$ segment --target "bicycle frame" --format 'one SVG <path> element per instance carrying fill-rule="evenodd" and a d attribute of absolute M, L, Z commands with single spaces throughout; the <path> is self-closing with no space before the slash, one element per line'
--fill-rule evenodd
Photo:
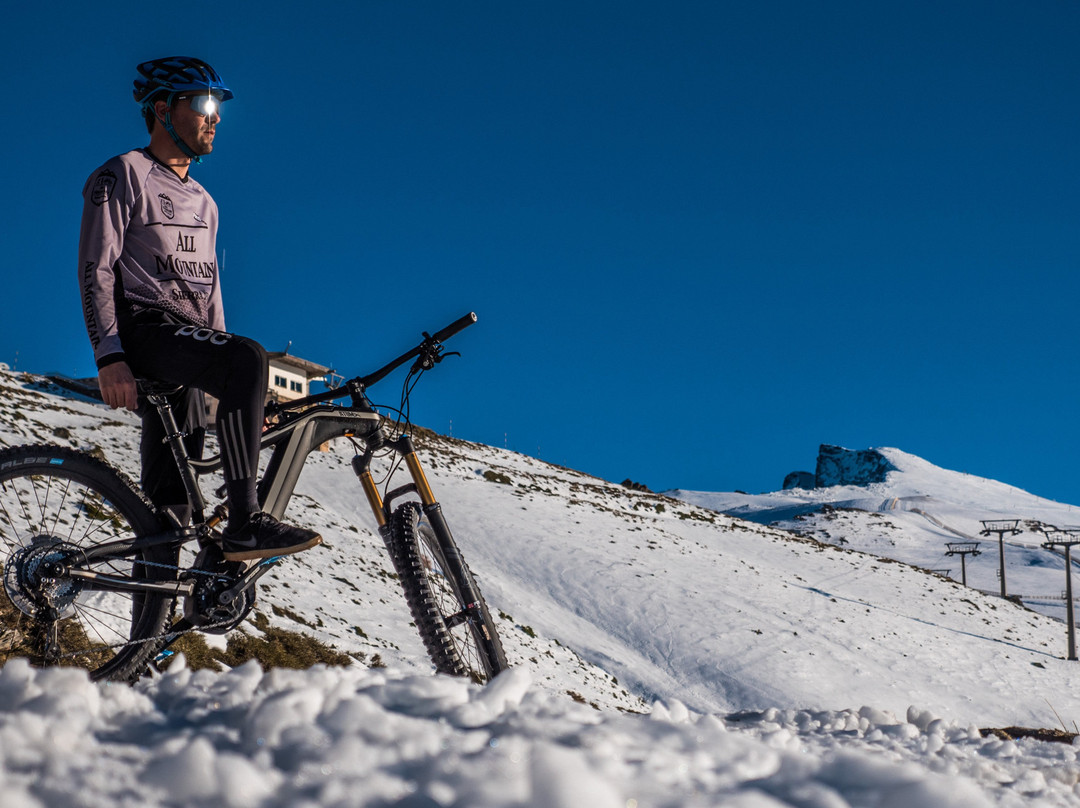
<path fill-rule="evenodd" d="M 267 411 L 283 419 L 265 430 L 259 446 L 274 449 L 257 489 L 261 507 L 277 519 L 283 516 L 308 455 L 323 443 L 342 436 L 364 440 L 365 450 L 354 457 L 352 464 L 384 541 L 389 541 L 388 526 L 395 499 L 414 493 L 439 543 L 443 560 L 455 581 L 465 581 L 465 590 L 471 590 L 462 558 L 429 483 L 409 433 L 387 438 L 382 429 L 384 417 L 375 411 L 364 390 L 410 359 L 417 358 L 417 367 L 428 369 L 441 360 L 442 341 L 477 320 L 471 313 L 431 337 L 425 331 L 423 343 L 369 376 L 354 378 L 339 388 L 270 407 Z M 189 457 L 165 391 L 148 392 L 147 401 L 157 409 L 165 428 L 165 441 L 171 447 L 190 504 L 192 527 L 183 527 L 174 520 L 173 529 L 159 534 L 105 543 L 83 551 L 75 562 L 86 562 L 108 555 L 129 555 L 144 547 L 160 543 L 181 545 L 193 540 L 210 541 L 210 531 L 225 517 L 221 508 L 206 518 L 206 502 L 196 478 L 224 467 L 221 454 L 203 460 Z M 151 581 L 91 571 L 74 566 L 65 571 L 91 588 L 192 595 L 194 584 L 189 581 Z M 375 451 L 389 449 L 402 458 L 412 482 L 387 492 L 384 500 L 370 469 Z M 475 608 L 479 597 L 475 591 L 461 591 L 457 594 L 468 610 Z M 352 399 L 348 407 L 324 403 L 348 396 Z"/>
<path fill-rule="evenodd" d="M 191 631 L 222 635 L 240 627 L 256 606 L 256 583 L 283 560 L 257 541 L 253 560 L 235 561 L 223 520 L 231 517 L 222 490 L 203 496 L 200 476 L 224 470 L 226 451 L 208 459 L 190 458 L 169 402 L 181 388 L 140 380 L 139 392 L 157 411 L 170 452 L 186 493 L 186 505 L 155 509 L 120 470 L 84 451 L 49 445 L 12 446 L 0 452 L 0 516 L 7 520 L 0 555 L 4 567 L 2 627 L 10 641 L 0 656 L 25 655 L 45 665 L 73 663 L 100 679 L 132 680 L 157 660 L 166 659 L 169 646 Z M 432 336 L 425 333 L 421 344 L 374 373 L 350 380 L 343 386 L 286 403 L 270 402 L 265 406 L 266 425 L 258 441 L 262 473 L 254 482 L 258 506 L 268 518 L 284 516 L 308 456 L 325 442 L 347 436 L 354 448 L 351 465 L 387 550 L 398 588 L 435 671 L 484 684 L 509 666 L 494 619 L 450 531 L 410 434 L 409 397 L 420 375 L 444 359 L 442 341 L 476 320 L 471 313 Z M 415 359 L 403 383 L 399 420 L 375 410 L 365 390 L 411 359 Z"/>
<path fill-rule="evenodd" d="M 389 502 L 408 490 L 414 491 L 425 506 L 437 504 L 410 438 L 407 434 L 388 441 L 379 432 L 384 419 L 365 402 L 358 406 L 348 407 L 317 405 L 300 413 L 285 423 L 271 427 L 264 434 L 259 445 L 262 449 L 273 447 L 273 453 L 258 486 L 258 496 L 261 507 L 276 518 L 283 516 L 307 457 L 319 446 L 339 436 L 366 440 L 367 450 L 354 458 L 353 465 L 379 527 L 385 526 L 389 518 Z M 157 406 L 166 425 L 167 435 L 187 490 L 195 524 L 205 521 L 206 502 L 196 482 L 196 476 L 221 469 L 223 462 L 221 455 L 202 460 L 188 458 L 166 398 L 151 396 L 150 401 Z M 401 455 L 413 480 L 412 485 L 391 492 L 384 503 L 370 470 L 370 464 L 376 449 L 388 448 Z M 291 403 L 282 411 L 291 412 L 303 404 Z"/>

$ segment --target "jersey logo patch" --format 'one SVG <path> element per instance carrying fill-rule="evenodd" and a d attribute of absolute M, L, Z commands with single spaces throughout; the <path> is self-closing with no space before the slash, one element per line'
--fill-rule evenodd
<path fill-rule="evenodd" d="M 91 193 L 91 200 L 94 205 L 99 206 L 110 200 L 117 181 L 115 173 L 108 169 L 104 169 L 96 176 Z"/>
<path fill-rule="evenodd" d="M 161 193 L 159 196 L 161 210 L 164 216 L 169 219 L 173 219 L 174 215 L 174 211 L 173 202 L 167 194 Z"/>

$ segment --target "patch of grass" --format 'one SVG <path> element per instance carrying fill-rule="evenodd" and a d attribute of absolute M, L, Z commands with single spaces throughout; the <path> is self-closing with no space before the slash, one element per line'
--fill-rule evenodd
<path fill-rule="evenodd" d="M 285 618 L 302 625 L 312 628 L 316 628 L 316 625 L 295 612 L 285 607 L 281 607 L 273 604 L 271 607 L 274 614 L 279 617 Z"/>
<path fill-rule="evenodd" d="M 483 474 L 484 479 L 490 482 L 498 483 L 499 484 L 512 485 L 512 481 L 510 477 L 505 474 L 491 470 L 486 470 Z"/>
<path fill-rule="evenodd" d="M 983 737 L 992 735 L 1003 740 L 1015 740 L 1021 738 L 1033 738 L 1039 740 L 1063 743 L 1071 745 L 1077 737 L 1077 733 L 1060 730 L 1018 727 L 1008 727 L 1004 728 L 981 728 L 980 732 Z"/>
<path fill-rule="evenodd" d="M 594 702 L 589 702 L 580 694 L 574 691 L 568 690 L 565 693 L 575 702 L 581 704 L 587 704 L 597 711 L 601 710 L 600 706 Z"/>
<path fill-rule="evenodd" d="M 81 504 L 85 514 L 90 520 L 108 522 L 117 531 L 123 530 L 124 526 L 118 513 L 107 507 L 99 492 L 87 490 L 84 494 Z"/>
<path fill-rule="evenodd" d="M 255 658 L 265 671 L 273 668 L 306 669 L 320 663 L 333 666 L 350 666 L 354 658 L 305 634 L 271 626 L 266 615 L 256 612 L 253 621 L 263 637 L 251 636 L 239 628 L 230 634 L 225 651 L 208 646 L 203 636 L 195 632 L 183 635 L 173 643 L 170 650 L 183 651 L 189 668 L 196 670 L 206 668 L 220 671 L 223 665 L 235 667 Z M 376 655 L 371 662 L 372 667 L 382 666 Z"/>
<path fill-rule="evenodd" d="M 714 517 L 710 515 L 706 515 L 696 512 L 680 512 L 677 514 L 679 519 L 700 521 L 712 524 L 716 521 Z"/>
<path fill-rule="evenodd" d="M 176 639 L 168 649 L 174 652 L 184 654 L 188 668 L 195 670 L 207 669 L 215 671 L 223 670 L 222 666 L 215 655 L 220 652 L 208 645 L 203 635 L 196 632 L 189 632 Z M 167 660 L 161 667 L 165 670 L 168 666 Z"/>
<path fill-rule="evenodd" d="M 331 576 L 333 580 L 335 580 L 347 586 L 355 591 L 360 591 L 356 585 L 350 580 L 341 576 Z"/>
<path fill-rule="evenodd" d="M 0 595 L 0 668 L 12 658 L 25 657 L 32 665 L 39 666 L 44 664 L 47 639 L 45 627 L 26 617 L 16 608 L 7 595 Z M 114 651 L 87 635 L 81 623 L 76 618 L 67 618 L 58 622 L 56 638 L 64 655 L 59 664 L 66 667 L 77 667 L 89 670 L 100 666 L 113 657 Z M 0 564 L 0 577 L 4 568 Z"/>

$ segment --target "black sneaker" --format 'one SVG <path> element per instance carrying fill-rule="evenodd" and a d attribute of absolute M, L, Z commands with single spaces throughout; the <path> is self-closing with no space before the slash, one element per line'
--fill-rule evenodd
<path fill-rule="evenodd" d="M 261 559 L 299 552 L 319 544 L 323 538 L 315 531 L 282 523 L 266 512 L 258 512 L 250 516 L 245 526 L 233 534 L 226 530 L 223 534 L 222 547 L 224 558 L 229 561 L 241 561 Z"/>

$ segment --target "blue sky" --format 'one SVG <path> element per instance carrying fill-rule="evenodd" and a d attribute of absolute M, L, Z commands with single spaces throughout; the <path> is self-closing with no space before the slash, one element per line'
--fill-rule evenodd
<path fill-rule="evenodd" d="M 419 423 L 620 481 L 628 477 L 654 488 L 773 491 L 792 469 L 813 469 L 818 443 L 898 447 L 947 467 L 996 478 L 1057 499 L 1080 503 L 1076 305 L 1080 210 L 1080 5 L 1062 0 L 923 2 L 416 2 L 222 2 L 188 13 L 133 3 L 23 5 L 7 12 L 8 62 L 15 75 L 1 133 L 7 302 L 0 326 L 0 360 L 30 371 L 94 372 L 75 285 L 82 182 L 104 159 L 147 142 L 130 87 L 137 62 L 180 52 L 213 63 L 237 95 L 226 105 L 212 156 L 194 171 L 222 209 L 219 250 L 229 329 L 351 374 L 369 371 L 470 309 L 480 321 L 450 344 L 465 355 L 442 365 L 416 391 L 413 413 Z M 388 379 L 373 397 L 396 403 L 397 383 Z"/>

